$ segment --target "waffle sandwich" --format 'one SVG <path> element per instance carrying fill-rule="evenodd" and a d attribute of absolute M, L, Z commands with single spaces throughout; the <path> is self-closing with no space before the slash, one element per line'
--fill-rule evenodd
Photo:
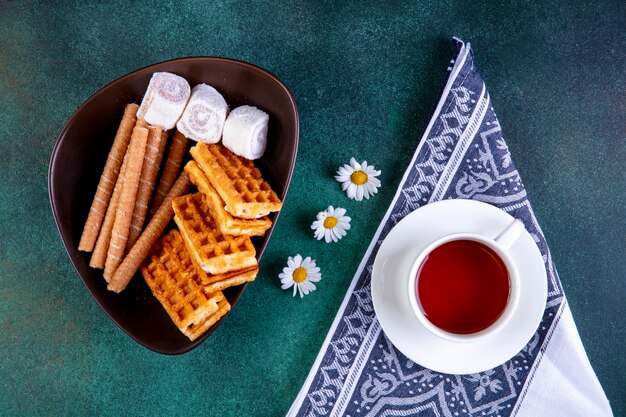
<path fill-rule="evenodd" d="M 161 238 L 151 249 L 149 255 L 141 267 L 141 272 L 152 293 L 161 303 L 172 320 L 182 333 L 193 341 L 208 329 L 230 310 L 230 305 L 221 291 L 210 292 L 202 281 L 185 249 L 185 246 L 178 231 L 172 230 Z"/>
<path fill-rule="evenodd" d="M 251 161 L 238 156 L 222 145 L 199 143 L 190 150 L 194 159 L 224 202 L 233 216 L 248 219 L 258 218 L 281 209 L 282 203 L 270 186 L 261 176 L 260 172 Z"/>
<path fill-rule="evenodd" d="M 179 228 L 181 234 L 189 253 L 202 270 L 211 274 L 216 275 L 257 266 L 256 251 L 248 235 L 236 236 L 224 235 L 220 230 L 211 214 L 209 207 L 202 193 L 196 193 L 183 196 L 176 199 L 171 203 L 175 213 L 174 219 Z"/>

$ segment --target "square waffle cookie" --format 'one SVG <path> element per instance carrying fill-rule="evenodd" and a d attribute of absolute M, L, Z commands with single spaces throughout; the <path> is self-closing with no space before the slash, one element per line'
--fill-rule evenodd
<path fill-rule="evenodd" d="M 210 182 L 208 178 L 195 161 L 189 161 L 184 168 L 191 180 L 198 188 L 201 193 L 204 194 L 205 200 L 213 217 L 223 234 L 236 235 L 262 236 L 271 226 L 272 222 L 266 216 L 258 219 L 242 219 L 233 217 L 224 207 L 224 202 Z"/>
<path fill-rule="evenodd" d="M 270 186 L 261 176 L 260 172 L 251 161 L 238 156 L 220 144 L 213 144 L 199 143 L 190 150 L 193 157 L 226 204 L 233 216 L 248 219 L 253 219 L 281 209 L 282 203 Z"/>
<path fill-rule="evenodd" d="M 149 254 L 141 267 L 141 272 L 153 294 L 163 306 L 175 325 L 192 341 L 201 335 L 230 310 L 230 305 L 221 291 L 210 292 L 203 284 L 186 250 L 181 235 L 177 230 L 172 230 L 161 238 L 151 249 Z"/>
<path fill-rule="evenodd" d="M 196 193 L 183 196 L 173 200 L 172 205 L 175 214 L 174 219 L 179 228 L 189 253 L 202 270 L 211 274 L 216 275 L 257 266 L 256 251 L 248 235 L 238 236 L 223 235 L 211 214 L 209 207 L 202 193 Z"/>

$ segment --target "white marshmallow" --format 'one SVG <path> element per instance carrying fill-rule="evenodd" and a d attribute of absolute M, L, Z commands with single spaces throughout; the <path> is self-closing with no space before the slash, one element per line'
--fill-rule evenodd
<path fill-rule="evenodd" d="M 157 72 L 153 74 L 141 104 L 137 112 L 137 117 L 143 119 L 151 125 L 160 127 L 164 130 L 169 130 L 173 128 L 181 116 L 186 106 L 190 96 L 190 87 L 187 81 L 183 78 L 174 74 L 165 72 Z"/>
<path fill-rule="evenodd" d="M 191 91 L 191 96 L 187 105 L 176 127 L 186 138 L 207 143 L 216 143 L 220 140 L 228 111 L 228 105 L 220 93 L 211 86 L 204 84 L 197 84 Z"/>
<path fill-rule="evenodd" d="M 225 123 L 223 133 L 223 144 L 229 149 L 236 154 L 251 160 L 260 158 L 265 150 L 267 142 L 269 115 L 256 107 L 244 105 L 231 111 Z"/>

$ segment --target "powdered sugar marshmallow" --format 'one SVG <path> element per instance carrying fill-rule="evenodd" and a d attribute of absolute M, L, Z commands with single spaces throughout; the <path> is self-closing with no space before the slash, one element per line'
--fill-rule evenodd
<path fill-rule="evenodd" d="M 225 100 L 217 90 L 206 84 L 197 84 L 191 91 L 191 96 L 187 105 L 176 127 L 186 138 L 211 144 L 216 143 L 220 140 L 228 111 L 228 106 Z"/>
<path fill-rule="evenodd" d="M 183 113 L 190 97 L 191 90 L 187 81 L 183 78 L 174 74 L 165 72 L 157 72 L 153 74 L 141 104 L 137 112 L 137 117 L 144 120 L 151 125 L 160 127 L 164 130 L 170 130 L 175 126 Z"/>
<path fill-rule="evenodd" d="M 269 115 L 263 111 L 253 106 L 244 105 L 232 110 L 225 122 L 223 133 L 223 144 L 230 150 L 236 154 L 245 158 L 253 160 L 261 157 L 266 148 L 269 118 Z"/>

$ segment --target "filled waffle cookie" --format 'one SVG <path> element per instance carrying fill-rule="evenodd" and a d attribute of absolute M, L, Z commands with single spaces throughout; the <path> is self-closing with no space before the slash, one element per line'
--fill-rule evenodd
<path fill-rule="evenodd" d="M 248 235 L 238 236 L 223 235 L 211 214 L 209 207 L 204 198 L 202 193 L 183 195 L 171 202 L 175 213 L 174 219 L 179 228 L 189 253 L 202 270 L 211 274 L 216 275 L 257 266 L 256 251 Z"/>
<path fill-rule="evenodd" d="M 185 250 L 180 234 L 176 230 L 172 230 L 161 238 L 152 248 L 148 256 L 141 267 L 141 272 L 153 295 L 157 298 L 180 331 L 193 341 L 202 334 L 230 310 L 230 306 L 221 291 L 211 292 L 204 286 L 191 261 Z"/>
<path fill-rule="evenodd" d="M 261 176 L 260 172 L 251 161 L 236 155 L 222 145 L 199 143 L 191 149 L 191 154 L 225 203 L 233 216 L 249 219 L 253 219 L 281 209 L 282 203 L 270 186 Z"/>
<path fill-rule="evenodd" d="M 196 265 L 194 260 L 194 264 L 206 291 L 210 293 L 224 290 L 227 288 L 243 284 L 249 282 L 254 281 L 257 275 L 259 270 L 258 266 L 255 266 L 222 274 L 214 275 L 205 272 Z"/>
<path fill-rule="evenodd" d="M 220 230 L 223 234 L 236 235 L 262 236 L 271 226 L 272 222 L 266 216 L 258 219 L 242 219 L 233 217 L 224 207 L 224 202 L 210 182 L 205 173 L 203 172 L 195 161 L 189 161 L 184 168 L 193 183 L 197 186 L 199 190 L 204 196 L 205 201 L 212 215 Z"/>
<path fill-rule="evenodd" d="M 204 271 L 197 262 L 195 257 L 190 256 L 182 237 L 179 231 L 175 229 L 168 233 L 167 238 L 168 250 L 176 255 L 176 256 L 187 269 L 191 271 L 188 264 L 191 262 L 198 281 L 202 285 L 207 293 L 211 293 L 248 282 L 254 281 L 259 271 L 258 265 L 256 265 L 242 269 L 214 275 Z"/>

